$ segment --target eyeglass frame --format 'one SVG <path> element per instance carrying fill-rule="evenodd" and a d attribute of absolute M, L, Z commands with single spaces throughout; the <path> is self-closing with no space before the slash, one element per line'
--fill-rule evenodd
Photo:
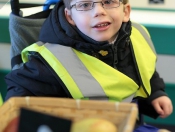
<path fill-rule="evenodd" d="M 76 3 L 77 3 L 83 2 L 84 1 L 80 1 L 75 3 L 75 4 L 71 5 L 70 8 L 71 10 L 74 6 L 76 10 L 79 11 L 88 11 L 93 9 L 94 7 L 94 3 L 101 3 L 103 8 L 105 7 L 103 6 L 104 4 L 102 1 L 104 0 L 96 2 L 90 1 L 89 2 L 93 2 L 92 3 L 92 8 L 87 10 L 77 10 L 76 6 Z M 123 2 L 123 0 L 119 0 L 119 4 L 117 7 L 110 7 L 112 8 L 116 8 L 120 7 L 121 3 L 120 5 L 120 2 Z M 107 9 L 111 9 L 109 8 L 104 8 Z M 88 2 L 88 1 L 85 1 L 84 2 L 87 2 Z"/>

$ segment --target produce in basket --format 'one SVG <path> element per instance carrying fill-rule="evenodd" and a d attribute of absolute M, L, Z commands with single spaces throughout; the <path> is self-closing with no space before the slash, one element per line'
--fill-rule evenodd
<path fill-rule="evenodd" d="M 111 122 L 105 119 L 99 118 L 86 118 L 84 119 L 83 119 L 73 123 L 72 125 L 71 132 L 117 132 L 117 126 L 116 126 Z"/>
<path fill-rule="evenodd" d="M 161 129 L 157 132 L 170 132 L 170 131 L 165 129 Z"/>
<path fill-rule="evenodd" d="M 4 130 L 3 132 L 17 132 L 18 130 L 19 117 L 15 117 L 15 118 L 10 121 L 10 122 Z"/>

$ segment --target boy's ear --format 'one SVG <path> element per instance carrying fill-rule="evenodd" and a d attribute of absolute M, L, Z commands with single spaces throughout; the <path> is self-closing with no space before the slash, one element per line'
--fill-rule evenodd
<path fill-rule="evenodd" d="M 75 24 L 74 20 L 73 20 L 71 15 L 71 11 L 66 8 L 65 8 L 64 12 L 65 10 L 65 16 L 67 20 L 70 24 L 75 26 Z"/>
<path fill-rule="evenodd" d="M 129 3 L 128 3 L 124 5 L 124 13 L 123 22 L 128 22 L 130 18 L 130 16 L 131 8 Z"/>

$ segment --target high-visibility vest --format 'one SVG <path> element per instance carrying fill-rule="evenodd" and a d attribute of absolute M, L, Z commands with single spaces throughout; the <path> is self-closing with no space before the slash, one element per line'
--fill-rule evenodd
<path fill-rule="evenodd" d="M 115 69 L 100 60 L 96 58 L 76 50 L 70 47 L 68 47 L 57 44 L 44 43 L 40 42 L 33 44 L 22 51 L 22 59 L 24 63 L 28 61 L 28 56 L 31 51 L 37 52 L 50 66 L 55 72 L 63 82 L 70 93 L 74 99 L 99 99 L 113 101 L 119 101 L 119 102 L 123 101 L 130 102 L 133 97 L 133 95 L 138 96 L 145 98 L 149 96 L 151 92 L 150 80 L 155 70 L 156 56 L 145 38 L 136 27 L 132 27 L 132 31 L 131 38 L 133 51 L 135 56 L 136 64 L 142 82 L 142 86 L 138 86 L 132 79 Z"/>
<path fill-rule="evenodd" d="M 0 92 L 0 107 L 3 103 L 3 100 Z"/>

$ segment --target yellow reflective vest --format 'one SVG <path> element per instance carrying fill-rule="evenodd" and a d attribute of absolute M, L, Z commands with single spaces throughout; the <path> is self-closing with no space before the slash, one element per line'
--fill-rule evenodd
<path fill-rule="evenodd" d="M 0 107 L 3 103 L 3 100 L 0 92 Z"/>
<path fill-rule="evenodd" d="M 37 52 L 42 56 L 63 82 L 70 93 L 74 99 L 95 99 L 104 100 L 117 101 L 121 102 L 122 101 L 131 102 L 133 97 L 141 97 L 146 98 L 150 95 L 151 91 L 150 80 L 155 70 L 156 56 L 154 49 L 148 34 L 145 29 L 141 26 L 135 23 L 133 23 L 131 36 L 130 36 L 132 43 L 132 47 L 135 57 L 136 65 L 140 74 L 141 82 L 142 80 L 142 85 L 138 86 L 132 79 L 115 69 L 96 58 L 76 50 L 72 48 L 56 44 L 44 43 L 40 42 L 33 44 L 22 51 L 22 58 L 24 63 L 28 61 L 28 57 L 29 51 L 33 51 Z"/>

